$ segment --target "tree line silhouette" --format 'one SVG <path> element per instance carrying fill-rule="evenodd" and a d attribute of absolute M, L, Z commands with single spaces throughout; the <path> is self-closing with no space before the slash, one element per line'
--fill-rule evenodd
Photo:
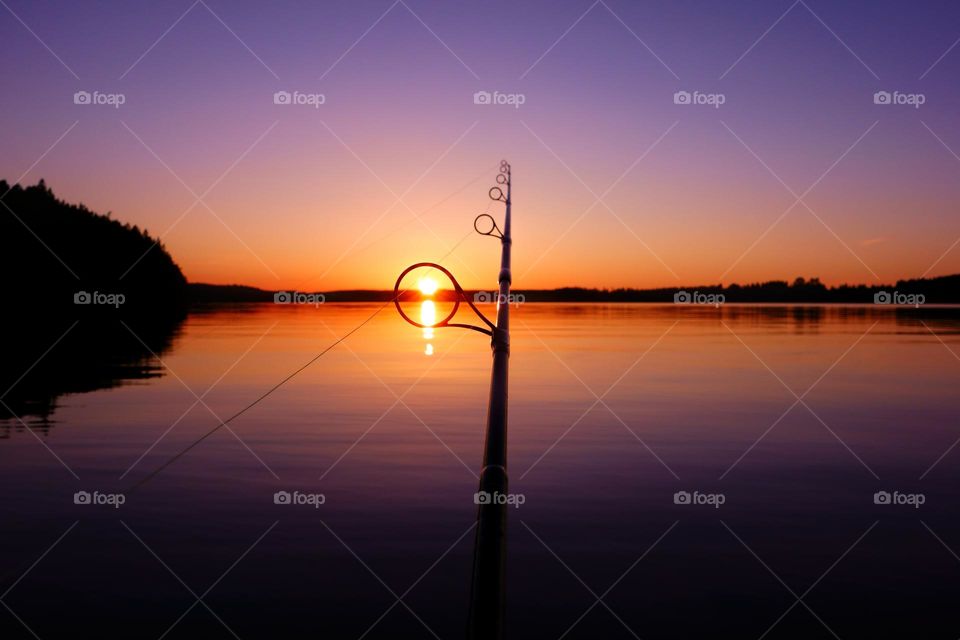
<path fill-rule="evenodd" d="M 925 304 L 960 304 L 960 274 L 926 279 L 900 280 L 894 284 L 880 285 L 843 285 L 828 287 L 817 278 L 796 278 L 792 283 L 778 280 L 749 284 L 707 285 L 644 289 L 624 288 L 607 289 L 576 287 L 567 287 L 552 289 L 514 289 L 514 297 L 525 302 L 612 302 L 674 303 L 677 293 L 722 294 L 726 303 L 781 303 L 812 304 L 829 303 L 848 304 L 873 303 L 877 294 L 899 292 L 904 294 L 923 295 Z M 189 283 L 189 298 L 195 302 L 211 303 L 228 302 L 273 302 L 275 292 L 242 285 L 218 285 Z M 395 296 L 392 290 L 343 290 L 324 292 L 325 302 L 360 302 L 389 301 Z M 476 294 L 486 294 L 486 299 L 496 299 L 496 292 L 467 290 L 466 294 L 472 300 Z M 433 296 L 438 299 L 449 299 L 453 292 L 441 291 Z"/>
<path fill-rule="evenodd" d="M 0 439 L 23 427 L 18 417 L 41 431 L 47 428 L 59 397 L 66 393 L 78 393 L 119 385 L 129 380 L 162 375 L 162 368 L 152 357 L 169 349 L 185 316 L 187 301 L 186 278 L 161 243 L 143 230 L 96 213 L 81 205 L 72 205 L 57 199 L 42 179 L 34 186 L 11 185 L 0 179 L 0 267 L 4 275 L 4 311 L 0 341 L 4 353 L 0 361 L 0 422 Z"/>
<path fill-rule="evenodd" d="M 92 211 L 83 205 L 73 205 L 59 200 L 41 179 L 37 185 L 24 187 L 0 181 L 0 198 L 5 206 L 0 212 L 0 261 L 7 275 L 6 293 L 20 303 L 20 311 L 27 314 L 75 306 L 74 296 L 78 291 L 123 294 L 125 301 L 121 310 L 128 314 L 176 312 L 186 301 L 186 278 L 160 241 L 151 237 L 146 231 Z"/>
<path fill-rule="evenodd" d="M 516 290 L 529 301 L 610 302 L 650 302 L 657 303 L 674 302 L 675 295 L 680 292 L 707 294 L 722 294 L 726 303 L 873 303 L 877 294 L 898 292 L 925 296 L 925 304 L 960 304 L 960 275 L 951 275 L 926 279 L 898 280 L 895 284 L 872 285 L 854 285 L 844 284 L 831 287 L 824 284 L 817 278 L 805 279 L 799 276 L 792 283 L 782 280 L 775 280 L 742 285 L 732 284 L 725 286 L 719 284 L 647 289 L 620 288 L 616 289 L 598 289 L 571 287 L 548 290 Z"/>

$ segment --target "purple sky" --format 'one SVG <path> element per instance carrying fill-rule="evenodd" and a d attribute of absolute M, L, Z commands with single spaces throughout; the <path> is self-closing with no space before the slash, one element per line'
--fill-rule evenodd
<path fill-rule="evenodd" d="M 623 2 L 295 2 L 36 2 L 1 0 L 0 33 L 4 53 L 0 177 L 32 184 L 42 176 L 59 196 L 147 228 L 164 242 L 191 280 L 305 288 L 388 287 L 406 264 L 443 257 L 466 287 L 488 286 L 495 278 L 495 248 L 483 238 L 468 235 L 473 216 L 488 209 L 486 194 L 501 156 L 511 159 L 515 176 L 515 279 L 518 286 L 656 286 L 818 276 L 829 282 L 873 282 L 960 272 L 960 157 L 960 45 L 960 7 L 941 2 Z M 324 104 L 273 104 L 276 91 L 323 94 Z M 477 90 L 520 96 L 523 105 L 473 103 Z M 123 105 L 73 103 L 77 91 L 107 95 L 122 94 Z M 721 104 L 675 104 L 677 91 Z M 908 104 L 874 104 L 878 90 Z"/>

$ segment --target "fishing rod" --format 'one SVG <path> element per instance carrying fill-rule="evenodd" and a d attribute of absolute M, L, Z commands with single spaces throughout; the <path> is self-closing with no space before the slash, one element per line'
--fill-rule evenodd
<path fill-rule="evenodd" d="M 402 317 L 415 326 L 426 329 L 452 327 L 474 330 L 490 336 L 493 360 L 482 467 L 479 478 L 479 487 L 474 499 L 478 506 L 467 635 L 470 640 L 494 640 L 502 638 L 505 604 L 505 574 L 508 476 L 507 471 L 508 380 L 510 344 L 509 317 L 511 277 L 511 166 L 504 160 L 496 177 L 497 184 L 488 191 L 491 200 L 505 203 L 505 213 L 502 231 L 493 217 L 485 213 L 475 217 L 474 228 L 479 234 L 500 239 L 501 257 L 498 279 L 496 324 L 486 318 L 466 295 L 461 286 L 447 269 L 436 263 L 416 263 L 401 273 L 395 286 L 394 304 Z M 453 308 L 440 322 L 425 324 L 414 321 L 402 309 L 400 288 L 401 282 L 412 270 L 431 267 L 444 274 L 453 285 Z M 487 327 L 450 322 L 458 311 L 461 301 L 466 302 Z M 485 229 L 481 229 L 481 219 Z"/>

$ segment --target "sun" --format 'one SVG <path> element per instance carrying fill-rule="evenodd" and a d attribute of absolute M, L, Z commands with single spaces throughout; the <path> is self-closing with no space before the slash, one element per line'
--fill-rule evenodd
<path fill-rule="evenodd" d="M 428 296 L 433 295 L 438 289 L 438 283 L 433 279 L 428 277 L 426 278 L 421 278 L 418 282 L 418 287 L 421 293 Z"/>

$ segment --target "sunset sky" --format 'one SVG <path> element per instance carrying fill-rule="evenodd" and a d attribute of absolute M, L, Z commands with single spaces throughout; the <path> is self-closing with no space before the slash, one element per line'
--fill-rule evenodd
<path fill-rule="evenodd" d="M 62 3 L 4 0 L 0 12 L 4 91 L 0 106 L 0 177 L 32 185 L 42 176 L 59 197 L 145 228 L 162 240 L 191 281 L 302 289 L 389 288 L 405 265 L 454 253 L 444 260 L 465 287 L 489 287 L 497 278 L 496 244 L 471 232 L 474 215 L 502 212 L 486 198 L 501 158 L 510 159 L 514 174 L 514 284 L 524 289 L 563 286 L 638 287 L 819 277 L 827 283 L 876 282 L 960 272 L 960 85 L 960 7 L 941 2 L 827 2 L 823 0 L 475 2 L 404 0 L 260 3 L 207 0 L 155 3 Z M 277 91 L 324 95 L 323 105 L 273 103 Z M 519 96 L 523 104 L 474 104 L 478 90 Z M 74 94 L 122 94 L 123 105 L 74 103 Z M 699 98 L 724 104 L 675 104 L 678 90 Z M 874 104 L 880 90 L 907 104 Z"/>

